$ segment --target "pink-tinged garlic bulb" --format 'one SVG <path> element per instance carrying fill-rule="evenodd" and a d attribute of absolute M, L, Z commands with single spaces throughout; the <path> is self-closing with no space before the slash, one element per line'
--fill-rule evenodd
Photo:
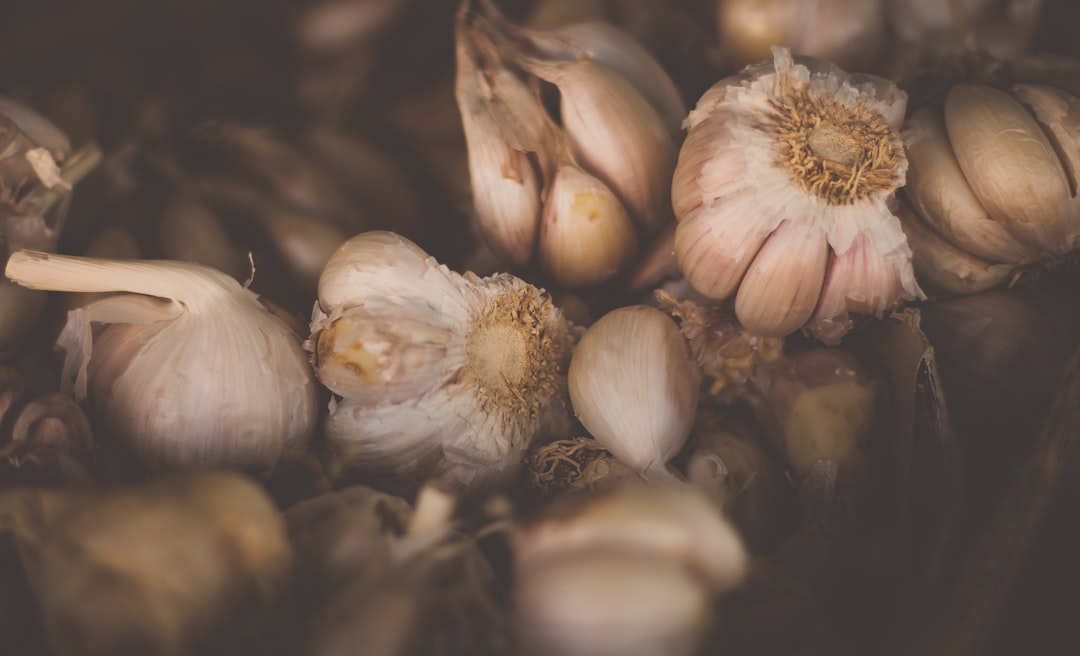
<path fill-rule="evenodd" d="M 346 466 L 386 479 L 389 484 L 407 486 L 430 477 L 466 487 L 500 481 L 516 472 L 533 436 L 569 427 L 565 374 L 571 342 L 568 324 L 545 292 L 505 273 L 482 279 L 450 271 L 409 240 L 389 232 L 373 231 L 351 238 L 331 257 L 320 279 L 318 301 L 313 312 L 310 344 L 319 380 L 336 395 L 325 428 L 327 442 Z"/>
<path fill-rule="evenodd" d="M 774 58 L 714 84 L 702 97 L 684 124 L 689 129 L 673 179 L 673 206 L 679 222 L 675 233 L 675 255 L 686 279 L 696 291 L 716 301 L 734 296 L 737 317 L 751 334 L 783 337 L 802 328 L 826 343 L 836 343 L 852 328 L 852 314 L 881 315 L 902 303 L 923 296 L 913 274 L 910 248 L 892 207 L 895 192 L 904 182 L 907 164 L 899 132 L 906 105 L 906 95 L 889 81 L 873 76 L 849 74 L 826 61 L 792 56 L 786 48 L 774 48 Z"/>

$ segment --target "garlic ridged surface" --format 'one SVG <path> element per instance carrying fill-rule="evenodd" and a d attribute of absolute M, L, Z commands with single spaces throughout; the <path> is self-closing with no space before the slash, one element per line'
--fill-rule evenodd
<path fill-rule="evenodd" d="M 350 239 L 332 256 L 319 282 L 319 299 L 313 311 L 310 344 L 318 378 L 336 394 L 325 429 L 327 442 L 347 466 L 408 485 L 431 476 L 466 487 L 499 481 L 515 473 L 533 436 L 568 425 L 565 372 L 571 341 L 566 321 L 544 292 L 511 275 L 501 274 L 482 279 L 470 274 L 460 275 L 441 265 L 412 242 L 393 233 L 374 231 Z"/>
<path fill-rule="evenodd" d="M 774 48 L 774 58 L 721 81 L 705 92 L 684 124 L 690 130 L 681 150 L 673 182 L 673 205 L 679 222 L 675 233 L 675 254 L 683 274 L 696 291 L 717 301 L 735 295 L 736 315 L 751 334 L 780 337 L 802 328 L 827 343 L 836 343 L 853 327 L 852 314 L 882 315 L 904 301 L 922 297 L 911 266 L 911 251 L 892 207 L 894 193 L 904 182 L 907 163 L 898 130 L 906 108 L 906 95 L 886 79 L 849 74 L 824 61 L 792 56 L 785 48 Z"/>

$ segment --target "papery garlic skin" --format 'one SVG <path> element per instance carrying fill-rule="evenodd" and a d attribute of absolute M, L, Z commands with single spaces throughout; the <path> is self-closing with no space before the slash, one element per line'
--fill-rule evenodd
<path fill-rule="evenodd" d="M 902 302 L 923 296 L 913 276 L 910 248 L 891 205 L 895 191 L 903 184 L 907 164 L 898 130 L 904 114 L 906 95 L 889 82 L 877 77 L 849 74 L 828 63 L 804 57 L 793 58 L 785 48 L 774 48 L 774 59 L 724 79 L 705 92 L 684 124 L 690 130 L 681 150 L 673 181 L 672 200 L 678 222 L 675 237 L 675 254 L 683 274 L 696 291 L 717 301 L 735 295 L 736 315 L 751 334 L 780 337 L 802 328 L 827 343 L 837 343 L 852 327 L 851 314 L 882 315 Z"/>
<path fill-rule="evenodd" d="M 449 271 L 407 239 L 388 232 L 363 233 L 345 243 L 330 259 L 319 284 L 319 300 L 313 311 L 310 346 L 319 380 L 341 398 L 334 400 L 325 428 L 327 442 L 347 466 L 386 477 L 399 484 L 412 484 L 430 476 L 468 487 L 501 481 L 515 472 L 533 436 L 567 424 L 565 368 L 571 341 L 566 321 L 544 292 L 506 273 L 482 279 Z"/>
<path fill-rule="evenodd" d="M 647 306 L 628 306 L 611 311 L 589 327 L 575 348 L 568 372 L 569 393 L 575 414 L 593 437 L 625 464 L 647 477 L 671 478 L 665 465 L 682 447 L 690 430 L 699 395 L 700 371 L 690 355 L 688 345 L 674 322 L 660 310 Z"/>
<path fill-rule="evenodd" d="M 166 261 L 127 261 L 84 258 L 20 251 L 10 258 L 5 275 L 19 284 L 38 289 L 84 292 L 118 291 L 131 293 L 108 297 L 72 311 L 57 344 L 66 350 L 65 372 L 74 376 L 76 397 L 88 399 L 88 413 L 104 438 L 114 441 L 146 467 L 225 466 L 264 472 L 272 468 L 283 455 L 303 450 L 313 435 L 317 416 L 315 379 L 296 334 L 235 279 L 218 270 L 196 264 Z M 91 336 L 91 321 L 112 324 L 96 339 Z"/>

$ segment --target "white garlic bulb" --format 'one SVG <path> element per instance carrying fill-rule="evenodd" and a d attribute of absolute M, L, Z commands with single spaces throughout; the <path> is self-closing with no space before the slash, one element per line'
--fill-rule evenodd
<path fill-rule="evenodd" d="M 903 184 L 907 165 L 898 129 L 905 111 L 906 95 L 886 79 L 849 74 L 826 62 L 804 57 L 793 58 L 785 48 L 774 48 L 774 59 L 720 81 L 703 95 L 685 123 L 690 130 L 681 150 L 673 182 L 673 204 L 678 221 L 674 248 L 682 273 L 697 292 L 716 300 L 735 295 L 736 315 L 751 334 L 780 337 L 803 328 L 822 340 L 833 344 L 852 328 L 851 314 L 882 315 L 902 302 L 923 296 L 912 271 L 911 252 L 891 205 L 895 191 Z"/>
<path fill-rule="evenodd" d="M 328 443 L 346 465 L 405 484 L 433 476 L 465 487 L 497 481 L 516 472 L 532 437 L 567 423 L 565 367 L 571 343 L 566 321 L 544 292 L 506 273 L 482 279 L 470 274 L 460 275 L 442 266 L 411 241 L 389 232 L 372 231 L 349 239 L 330 259 L 319 281 L 319 299 L 313 311 L 310 343 L 319 380 L 341 398 L 333 401 L 325 429 Z"/>
<path fill-rule="evenodd" d="M 587 329 L 574 351 L 568 373 L 569 391 L 575 414 L 593 437 L 621 461 L 647 477 L 671 478 L 665 464 L 682 448 L 693 422 L 699 393 L 700 372 L 692 359 L 686 342 L 675 323 L 660 310 L 647 306 L 628 306 L 611 311 Z"/>
<path fill-rule="evenodd" d="M 58 342 L 66 351 L 65 371 L 74 374 L 76 397 L 88 399 L 89 413 L 105 439 L 113 439 L 148 467 L 218 465 L 257 470 L 270 470 L 283 454 L 303 450 L 313 434 L 317 417 L 315 379 L 296 335 L 231 276 L 202 265 L 169 261 L 125 261 L 55 255 L 21 250 L 11 256 L 5 274 L 16 283 L 34 289 L 76 292 L 128 292 L 73 310 Z M 91 321 L 112 324 L 95 340 L 91 335 Z"/>

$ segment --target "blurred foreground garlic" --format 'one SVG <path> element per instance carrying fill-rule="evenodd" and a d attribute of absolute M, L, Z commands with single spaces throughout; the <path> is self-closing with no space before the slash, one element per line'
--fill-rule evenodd
<path fill-rule="evenodd" d="M 989 80 L 985 82 L 956 84 L 949 87 L 943 99 L 918 108 L 906 122 L 904 135 L 910 164 L 907 185 L 902 192 L 915 211 L 901 215 L 915 251 L 916 272 L 932 291 L 953 294 L 975 293 L 1067 262 L 1080 245 L 1080 206 L 1076 177 L 1080 167 L 1080 96 L 1051 83 Z"/>
<path fill-rule="evenodd" d="M 628 306 L 611 311 L 589 327 L 575 348 L 568 372 L 569 391 L 575 414 L 592 436 L 626 465 L 647 478 L 666 480 L 675 478 L 666 465 L 683 446 L 692 425 L 699 394 L 700 371 L 691 358 L 686 342 L 675 323 L 660 310 L 646 306 Z"/>
<path fill-rule="evenodd" d="M 545 516 L 520 529 L 514 536 L 515 603 L 521 653 L 538 656 L 552 654 L 601 656 L 693 655 L 712 620 L 712 599 L 737 587 L 744 578 L 748 558 L 736 532 L 702 494 L 691 488 L 656 487 L 640 483 L 617 487 L 583 498 L 568 498 L 556 503 Z"/>
<path fill-rule="evenodd" d="M 481 279 L 470 273 L 462 276 L 441 265 L 411 241 L 389 232 L 373 231 L 351 238 L 331 257 L 319 281 L 319 299 L 313 311 L 310 344 L 318 377 L 336 396 L 324 429 L 328 443 L 345 465 L 409 486 L 430 476 L 467 487 L 500 481 L 514 474 L 532 437 L 568 428 L 565 370 L 571 344 L 567 322 L 545 293 L 508 273 Z"/>
<path fill-rule="evenodd" d="M 802 328 L 827 343 L 836 343 L 852 328 L 852 314 L 882 315 L 902 302 L 922 296 L 912 271 L 911 252 L 891 205 L 895 191 L 903 184 L 907 165 L 898 129 L 905 113 L 906 95 L 885 79 L 862 75 L 851 75 L 824 61 L 792 56 L 787 49 L 775 48 L 773 59 L 718 82 L 703 95 L 685 123 L 690 130 L 679 155 L 672 191 L 676 216 L 675 253 L 684 276 L 697 292 L 716 300 L 735 295 L 735 314 L 752 335 L 783 336 Z"/>
<path fill-rule="evenodd" d="M 280 514 L 260 486 L 245 477 L 215 471 L 170 476 L 144 485 L 106 490 L 14 490 L 0 495 L 0 530 L 10 526 L 31 591 L 52 653 L 61 656 L 100 656 L 133 653 L 179 656 L 195 653 L 231 653 L 227 646 L 241 644 L 251 649 L 254 636 L 263 649 L 273 645 L 276 635 L 274 613 L 289 589 L 292 555 Z"/>
<path fill-rule="evenodd" d="M 74 377 L 76 398 L 88 398 L 88 414 L 102 434 L 149 467 L 220 465 L 263 471 L 271 469 L 283 454 L 304 450 L 314 431 L 317 414 L 315 380 L 296 335 L 234 279 L 217 270 L 200 265 L 169 261 L 128 261 L 64 256 L 22 250 L 10 256 L 6 277 L 27 288 L 74 292 L 124 292 L 73 310 L 57 344 L 65 350 L 65 382 Z M 95 338 L 91 330 L 91 322 L 112 324 Z"/>
<path fill-rule="evenodd" d="M 810 2 L 803 0 L 716 0 L 719 45 L 727 61 L 736 68 L 755 63 L 769 57 L 771 46 L 778 45 L 789 48 L 794 54 L 810 56 L 830 61 L 844 68 L 866 70 L 880 52 L 885 34 L 884 0 L 821 0 Z"/>

